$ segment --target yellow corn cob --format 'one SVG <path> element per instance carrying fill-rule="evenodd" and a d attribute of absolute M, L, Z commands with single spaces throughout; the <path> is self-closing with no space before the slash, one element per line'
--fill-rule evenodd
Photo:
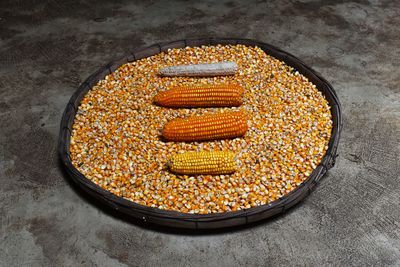
<path fill-rule="evenodd" d="M 242 103 L 243 88 L 237 84 L 222 84 L 218 85 L 187 86 L 178 86 L 164 92 L 160 92 L 155 96 L 154 101 L 157 105 L 166 107 L 179 108 L 204 107 L 227 107 L 240 106 Z"/>
<path fill-rule="evenodd" d="M 214 151 L 212 152 L 202 151 L 200 152 L 186 152 L 181 154 L 177 154 L 172 157 L 167 164 L 170 170 L 175 173 L 179 174 L 194 175 L 206 174 L 211 175 L 226 174 L 230 174 L 236 171 L 237 167 L 235 160 L 235 153 L 228 151 Z"/>
<path fill-rule="evenodd" d="M 200 116 L 194 116 L 186 118 L 177 118 L 170 121 L 165 125 L 162 134 L 166 140 L 175 141 L 185 141 L 183 142 L 200 141 L 235 138 L 244 135 L 248 128 L 245 113 L 241 111 L 232 111 L 213 114 L 208 114 Z"/>

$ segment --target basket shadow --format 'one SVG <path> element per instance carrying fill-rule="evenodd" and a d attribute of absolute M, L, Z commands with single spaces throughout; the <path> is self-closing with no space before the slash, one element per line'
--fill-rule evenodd
<path fill-rule="evenodd" d="M 124 222 L 133 224 L 143 229 L 151 230 L 156 232 L 168 234 L 183 235 L 213 235 L 244 231 L 245 230 L 250 228 L 268 224 L 268 223 L 276 221 L 279 217 L 284 216 L 293 209 L 288 210 L 287 212 L 278 214 L 266 219 L 260 221 L 254 222 L 248 224 L 223 228 L 211 229 L 194 229 L 178 228 L 163 226 L 148 222 L 143 222 L 143 221 L 128 215 L 124 213 L 114 209 L 98 201 L 94 198 L 89 195 L 81 188 L 70 178 L 63 165 L 61 161 L 62 160 L 58 160 L 58 164 L 64 179 L 76 194 L 82 199 L 91 205 L 91 206 L 100 210 L 109 216 L 117 220 L 120 220 Z"/>

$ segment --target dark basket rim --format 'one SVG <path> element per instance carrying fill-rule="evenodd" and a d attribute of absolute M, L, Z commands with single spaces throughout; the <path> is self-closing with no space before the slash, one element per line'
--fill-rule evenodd
<path fill-rule="evenodd" d="M 289 53 L 269 44 L 249 39 L 235 38 L 205 38 L 201 39 L 187 39 L 151 45 L 137 50 L 100 68 L 83 82 L 71 97 L 63 114 L 61 122 L 58 149 L 60 159 L 71 179 L 87 192 L 98 200 L 117 210 L 146 222 L 172 227 L 198 229 L 223 228 L 246 224 L 268 218 L 284 212 L 308 196 L 328 170 L 334 166 L 342 124 L 341 105 L 331 84 L 327 81 L 317 72 L 308 66 L 299 59 Z M 304 181 L 294 190 L 280 198 L 267 204 L 243 210 L 208 214 L 192 214 L 169 210 L 163 210 L 142 205 L 117 196 L 95 184 L 76 169 L 72 164 L 69 152 L 69 146 L 72 124 L 80 102 L 83 96 L 100 80 L 123 64 L 163 52 L 171 48 L 179 48 L 189 46 L 217 45 L 220 44 L 241 44 L 260 47 L 268 54 L 280 60 L 293 67 L 313 82 L 329 101 L 333 120 L 333 128 L 327 151 L 321 162 L 308 178 Z"/>

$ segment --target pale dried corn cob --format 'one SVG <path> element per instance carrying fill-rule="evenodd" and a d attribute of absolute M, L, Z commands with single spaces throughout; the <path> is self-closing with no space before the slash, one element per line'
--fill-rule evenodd
<path fill-rule="evenodd" d="M 187 142 L 234 138 L 239 137 L 244 135 L 248 128 L 247 124 L 246 115 L 241 111 L 232 111 L 213 114 L 208 114 L 200 116 L 194 116 L 186 118 L 177 118 L 170 121 L 165 125 L 162 134 L 166 140 Z"/>
<path fill-rule="evenodd" d="M 159 92 L 154 98 L 155 104 L 166 107 L 179 108 L 204 107 L 227 107 L 240 106 L 242 103 L 243 88 L 237 84 L 221 84 L 217 85 L 186 86 L 176 86 L 169 90 L 163 92 Z"/>
<path fill-rule="evenodd" d="M 217 63 L 199 64 L 184 65 L 172 66 L 163 68 L 159 70 L 159 74 L 163 76 L 215 76 L 230 75 L 234 75 L 238 68 L 237 64 L 234 62 L 221 62 Z"/>
<path fill-rule="evenodd" d="M 175 173 L 179 174 L 190 175 L 198 175 L 202 174 L 207 175 L 230 174 L 237 170 L 237 165 L 235 159 L 235 153 L 228 151 L 214 151 L 210 152 L 206 151 L 199 152 L 185 152 L 180 154 L 176 154 L 171 158 L 167 164 L 170 170 Z"/>

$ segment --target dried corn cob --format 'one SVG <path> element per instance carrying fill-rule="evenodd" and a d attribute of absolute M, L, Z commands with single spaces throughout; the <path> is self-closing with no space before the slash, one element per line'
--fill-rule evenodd
<path fill-rule="evenodd" d="M 197 141 L 202 141 L 220 139 L 225 139 L 239 137 L 244 135 L 248 128 L 245 114 L 241 111 L 232 111 L 213 114 L 208 114 L 200 116 L 194 116 L 186 118 L 177 118 L 172 120 L 165 125 L 162 134 L 165 139 L 172 141 L 182 141 L 186 142 Z"/>
<path fill-rule="evenodd" d="M 212 152 L 203 151 L 199 152 L 187 152 L 179 154 L 174 155 L 167 164 L 170 170 L 175 173 L 180 174 L 192 175 L 205 174 L 211 175 L 226 174 L 230 174 L 236 171 L 237 167 L 235 160 L 235 153 L 228 151 L 214 151 Z"/>
<path fill-rule="evenodd" d="M 177 108 L 204 107 L 227 107 L 240 106 L 242 103 L 243 88 L 239 85 L 235 84 L 221 84 L 219 85 L 186 86 L 178 86 L 164 92 L 160 92 L 155 96 L 154 101 L 157 105 L 167 107 Z"/>
<path fill-rule="evenodd" d="M 213 76 L 230 75 L 234 75 L 238 68 L 237 64 L 234 62 L 221 62 L 217 63 L 201 64 L 181 65 L 168 67 L 163 68 L 159 70 L 159 74 L 163 76 Z"/>

